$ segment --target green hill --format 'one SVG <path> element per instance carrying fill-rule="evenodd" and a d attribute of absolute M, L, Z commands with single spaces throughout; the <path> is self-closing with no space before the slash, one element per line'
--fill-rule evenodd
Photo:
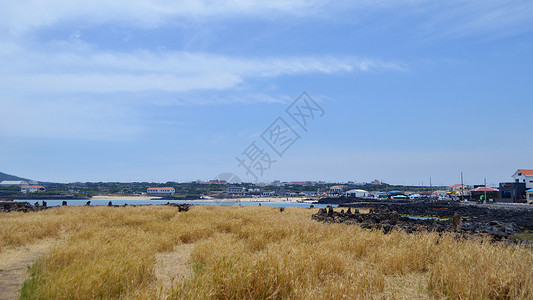
<path fill-rule="evenodd" d="M 12 181 L 29 181 L 29 179 L 23 178 L 17 176 L 11 175 L 4 173 L 0 172 L 0 182 L 5 180 Z"/>

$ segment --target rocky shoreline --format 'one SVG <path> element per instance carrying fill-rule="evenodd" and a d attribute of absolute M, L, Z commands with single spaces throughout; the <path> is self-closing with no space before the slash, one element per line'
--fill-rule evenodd
<path fill-rule="evenodd" d="M 42 206 L 37 204 L 38 205 L 31 205 L 30 203 L 26 202 L 3 201 L 2 201 L 0 201 L 0 212 L 24 212 L 37 211 L 47 209 L 46 205 Z"/>
<path fill-rule="evenodd" d="M 315 220 L 325 222 L 357 224 L 364 228 L 381 230 L 386 233 L 394 229 L 409 233 L 425 231 L 442 232 L 452 232 L 461 237 L 472 238 L 489 237 L 493 240 L 499 241 L 503 240 L 517 242 L 523 242 L 512 235 L 516 234 L 533 232 L 533 209 L 518 209 L 490 208 L 465 206 L 455 203 L 412 203 L 392 204 L 356 203 L 358 204 L 343 205 L 335 210 L 331 207 L 321 209 L 311 217 Z M 370 212 L 366 214 L 360 213 L 357 207 L 370 208 Z"/>
<path fill-rule="evenodd" d="M 0 202 L 0 212 L 28 212 L 44 210 L 50 208 L 44 200 L 43 205 L 39 205 L 37 201 L 33 206 L 28 202 L 1 201 Z M 182 204 L 168 203 L 164 205 L 170 206 L 177 207 L 179 212 L 184 212 L 188 211 L 191 206 L 194 206 L 190 204 Z M 109 207 L 140 206 L 145 206 L 143 205 L 127 205 L 129 204 L 121 205 L 114 205 L 110 200 L 107 206 Z M 85 206 L 91 206 L 91 201 L 87 201 Z M 65 200 L 61 206 L 67 206 L 66 202 Z"/>

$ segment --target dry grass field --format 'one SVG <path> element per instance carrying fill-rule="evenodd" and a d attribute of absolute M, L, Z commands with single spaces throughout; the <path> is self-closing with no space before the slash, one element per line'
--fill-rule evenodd
<path fill-rule="evenodd" d="M 176 207 L 162 206 L 129 207 L 61 207 L 33 213 L 5 213 L 0 215 L 0 261 L 5 253 L 17 247 L 34 244 L 45 239 L 56 239 L 54 246 L 34 263 L 29 271 L 30 275 L 21 288 L 21 299 L 151 298 L 172 299 L 386 299 L 533 299 L 533 251 L 515 246 L 455 239 L 449 235 L 390 233 L 385 235 L 378 231 L 365 230 L 353 225 L 317 223 L 309 218 L 317 209 L 288 208 L 284 212 L 268 207 L 220 207 L 196 206 L 187 212 L 179 213 Z"/>

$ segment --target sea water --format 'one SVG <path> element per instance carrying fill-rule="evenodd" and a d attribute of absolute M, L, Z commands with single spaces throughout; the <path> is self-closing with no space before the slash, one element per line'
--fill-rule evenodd
<path fill-rule="evenodd" d="M 175 204 L 209 205 L 218 205 L 229 206 L 233 205 L 250 206 L 260 206 L 258 205 L 274 207 L 299 207 L 308 208 L 312 205 L 316 208 L 322 208 L 328 206 L 324 204 L 298 203 L 294 202 L 276 202 L 250 201 L 242 202 L 238 201 L 216 200 L 140 200 L 136 199 L 104 200 L 99 199 L 97 200 L 90 199 L 76 200 L 64 200 L 44 199 L 49 207 L 62 205 L 63 201 L 67 201 L 67 206 L 84 206 L 89 200 L 91 206 L 97 206 L 108 205 L 110 201 L 112 204 L 121 206 L 126 205 L 163 205 L 168 203 Z M 27 202 L 33 205 L 37 202 L 41 205 L 43 204 L 43 200 L 33 199 L 29 199 L 25 200 L 14 200 L 17 202 Z M 337 207 L 337 205 L 329 205 L 333 207 Z"/>

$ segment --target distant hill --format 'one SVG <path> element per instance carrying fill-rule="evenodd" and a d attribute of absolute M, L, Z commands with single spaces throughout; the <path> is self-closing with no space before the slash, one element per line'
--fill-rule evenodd
<path fill-rule="evenodd" d="M 12 181 L 30 181 L 29 179 L 23 178 L 17 176 L 11 175 L 4 173 L 0 172 L 0 182 L 5 180 Z"/>

